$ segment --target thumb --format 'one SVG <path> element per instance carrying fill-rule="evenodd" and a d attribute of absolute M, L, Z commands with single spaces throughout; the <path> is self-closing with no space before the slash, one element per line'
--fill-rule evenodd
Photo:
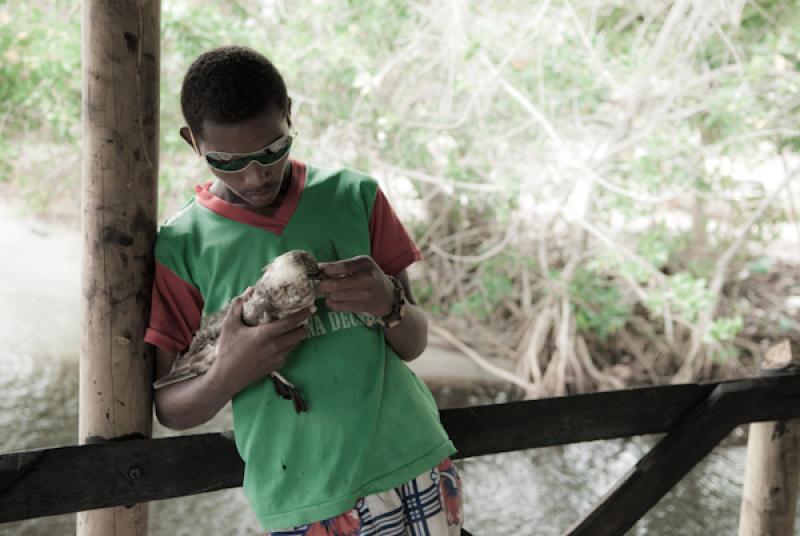
<path fill-rule="evenodd" d="M 243 309 L 245 301 L 251 296 L 253 291 L 252 287 L 248 287 L 241 295 L 233 299 L 224 318 L 224 323 L 232 323 L 241 324 L 242 322 Z"/>

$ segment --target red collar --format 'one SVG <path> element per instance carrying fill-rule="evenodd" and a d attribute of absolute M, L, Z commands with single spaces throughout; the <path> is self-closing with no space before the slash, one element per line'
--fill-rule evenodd
<path fill-rule="evenodd" d="M 274 233 L 280 235 L 296 209 L 304 188 L 307 172 L 305 164 L 291 159 L 291 182 L 287 193 L 276 213 L 272 216 L 261 215 L 246 209 L 239 205 L 232 204 L 215 195 L 210 191 L 211 181 L 204 184 L 195 186 L 198 200 L 202 206 L 222 216 L 232 220 L 264 229 Z"/>

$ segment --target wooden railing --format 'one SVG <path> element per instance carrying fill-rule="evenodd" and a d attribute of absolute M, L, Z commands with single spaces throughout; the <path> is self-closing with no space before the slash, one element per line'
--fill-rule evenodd
<path fill-rule="evenodd" d="M 623 535 L 738 424 L 760 421 L 782 420 L 800 417 L 800 373 L 779 375 L 713 383 L 660 386 L 446 410 L 441 411 L 442 422 L 459 450 L 456 459 L 533 448 L 659 433 L 666 434 L 589 514 L 569 528 L 566 535 Z M 169 437 L 160 439 L 124 438 L 99 444 L 33 450 L 0 455 L 0 523 L 106 507 L 133 504 L 241 486 L 244 468 L 229 433 Z"/>

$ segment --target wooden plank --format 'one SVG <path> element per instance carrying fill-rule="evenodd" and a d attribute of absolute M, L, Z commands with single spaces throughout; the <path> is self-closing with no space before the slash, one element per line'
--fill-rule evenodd
<path fill-rule="evenodd" d="M 30 452 L 0 456 L 0 482 L 12 482 L 10 486 L 0 488 L 0 522 L 31 518 L 113 506 L 124 506 L 146 501 L 175 497 L 240 486 L 243 478 L 243 464 L 230 437 L 222 434 L 206 434 L 158 439 L 140 439 L 40 450 L 34 460 L 15 473 L 22 473 L 22 478 L 14 478 L 15 458 L 31 460 Z"/>
<path fill-rule="evenodd" d="M 229 436 L 218 433 L 157 439 L 133 439 L 79 447 L 73 446 L 0 455 L 0 522 L 32 518 L 109 506 L 130 504 L 241 486 L 242 463 Z M 665 386 L 446 410 L 441 411 L 442 421 L 459 450 L 457 458 L 585 441 L 666 432 L 719 386 L 726 385 L 729 390 L 739 387 L 741 400 L 731 418 L 735 423 L 800 417 L 800 375 L 698 385 Z"/>
<path fill-rule="evenodd" d="M 791 386 L 787 383 L 770 383 L 752 379 L 736 382 L 719 384 L 708 398 L 694 408 L 649 452 L 634 467 L 599 503 L 590 513 L 570 528 L 565 534 L 572 536 L 611 536 L 625 533 L 727 435 L 744 418 L 757 416 L 762 419 L 768 406 L 774 403 L 780 406 L 780 413 L 787 410 L 787 401 L 797 405 L 798 399 L 797 384 Z"/>
<path fill-rule="evenodd" d="M 610 536 L 624 534 L 665 494 L 723 439 L 735 425 L 735 419 L 730 417 L 730 412 L 735 410 L 730 397 L 725 397 L 725 386 L 718 386 L 709 398 L 694 409 L 648 453 L 634 467 L 600 502 L 590 513 L 570 528 L 565 534 L 572 536 Z"/>
<path fill-rule="evenodd" d="M 720 385 L 742 385 L 744 381 L 754 397 L 770 396 L 770 403 L 765 406 L 754 405 L 740 408 L 737 424 L 769 420 L 771 415 L 783 415 L 775 418 L 790 418 L 800 413 L 800 408 L 795 406 L 800 388 L 800 375 L 778 375 L 780 376 L 697 384 L 671 385 L 559 397 L 538 400 L 446 410 L 441 412 L 442 422 L 459 450 L 458 457 L 469 457 L 529 448 L 538 448 L 586 441 L 610 439 L 668 432 L 691 409 L 703 401 Z"/>
<path fill-rule="evenodd" d="M 31 466 L 39 460 L 44 455 L 45 451 L 34 451 L 30 452 L 24 452 L 9 456 L 0 456 L 0 492 L 11 487 L 14 483 L 25 475 Z"/>
<path fill-rule="evenodd" d="M 543 399 L 441 411 L 442 422 L 456 445 L 459 457 L 469 457 L 529 448 L 552 446 L 571 443 L 665 432 L 687 411 L 707 397 L 717 383 L 663 386 L 558 397 Z"/>

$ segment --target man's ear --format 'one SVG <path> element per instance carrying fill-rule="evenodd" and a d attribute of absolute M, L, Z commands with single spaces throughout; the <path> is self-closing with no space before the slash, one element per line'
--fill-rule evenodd
<path fill-rule="evenodd" d="M 199 155 L 199 148 L 195 145 L 195 141 L 190 130 L 187 126 L 182 126 L 179 131 L 182 138 L 189 144 L 193 151 Z"/>
<path fill-rule="evenodd" d="M 292 127 L 291 113 L 292 111 L 292 101 L 291 97 L 288 97 L 288 103 L 286 115 L 288 127 L 291 129 Z"/>

